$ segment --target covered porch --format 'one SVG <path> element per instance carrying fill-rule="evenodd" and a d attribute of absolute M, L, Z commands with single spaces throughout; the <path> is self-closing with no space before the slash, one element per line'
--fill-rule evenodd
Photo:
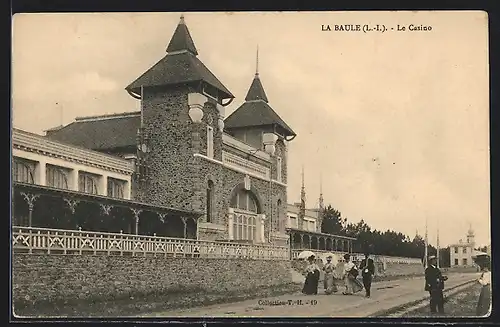
<path fill-rule="evenodd" d="M 120 233 L 138 235 L 192 239 L 198 239 L 198 219 L 203 215 L 200 213 L 177 210 L 172 208 L 151 205 L 135 201 L 96 195 L 30 184 L 14 182 L 12 196 L 12 217 L 14 226 L 71 230 L 79 230 L 95 232 Z"/>
<path fill-rule="evenodd" d="M 326 251 L 351 253 L 359 251 L 355 238 L 337 235 L 313 232 L 309 231 L 291 228 L 287 228 L 290 239 L 290 245 L 292 252 L 299 250 Z"/>

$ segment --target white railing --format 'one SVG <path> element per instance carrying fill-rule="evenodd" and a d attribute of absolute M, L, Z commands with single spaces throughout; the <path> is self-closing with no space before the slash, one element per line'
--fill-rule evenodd
<path fill-rule="evenodd" d="M 270 168 L 266 167 L 253 162 L 223 150 L 222 155 L 222 162 L 227 165 L 237 167 L 249 172 L 257 175 L 262 177 L 266 179 L 270 179 Z"/>
<path fill-rule="evenodd" d="M 94 151 L 64 144 L 50 140 L 42 136 L 30 133 L 17 129 L 13 129 L 12 136 L 12 143 L 14 147 L 32 149 L 38 151 L 42 151 L 56 156 L 73 160 L 86 164 L 101 167 L 114 169 L 119 171 L 132 172 L 134 171 L 134 165 L 130 162 L 126 160 Z"/>
<path fill-rule="evenodd" d="M 241 244 L 226 242 L 218 242 L 186 239 L 136 235 L 117 233 L 107 233 L 76 230 L 63 230 L 14 226 L 12 230 L 12 247 L 15 252 L 58 254 L 96 254 L 121 255 L 149 255 L 171 257 L 228 258 L 232 259 L 289 260 L 289 248 L 266 245 Z"/>
<path fill-rule="evenodd" d="M 416 258 L 396 257 L 377 255 L 371 255 L 375 262 L 380 262 L 400 264 L 422 264 L 420 259 Z M 310 251 L 320 256 L 324 253 L 330 253 L 343 255 L 349 252 L 344 251 L 332 251 L 324 250 L 308 249 L 305 248 L 301 249 L 291 249 L 292 254 L 291 255 L 292 259 L 297 259 L 301 251 Z M 364 257 L 364 253 L 349 253 L 353 261 L 361 261 Z"/>

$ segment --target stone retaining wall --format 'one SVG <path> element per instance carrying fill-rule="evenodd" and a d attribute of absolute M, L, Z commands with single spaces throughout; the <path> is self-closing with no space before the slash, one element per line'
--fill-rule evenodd
<path fill-rule="evenodd" d="M 71 301 L 80 300 L 103 301 L 131 297 L 135 295 L 189 293 L 219 293 L 250 290 L 260 287 L 270 287 L 282 285 L 292 282 L 290 270 L 291 264 L 289 260 L 279 261 L 224 259 L 137 257 L 98 255 L 55 255 L 13 254 L 13 303 L 25 305 L 58 301 Z"/>

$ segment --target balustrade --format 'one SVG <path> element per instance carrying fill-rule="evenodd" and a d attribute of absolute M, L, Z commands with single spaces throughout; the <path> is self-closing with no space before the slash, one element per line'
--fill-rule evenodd
<path fill-rule="evenodd" d="M 223 150 L 222 157 L 222 162 L 227 165 L 239 168 L 257 175 L 263 177 L 261 178 L 269 179 L 270 175 L 270 170 L 269 168 L 256 163 L 228 152 Z"/>
<path fill-rule="evenodd" d="M 34 228 L 14 226 L 12 232 L 12 247 L 14 252 L 58 254 L 84 254 L 133 255 L 175 257 L 231 258 L 239 258 L 263 260 L 289 260 L 289 247 L 283 247 L 267 245 L 255 245 L 224 242 L 220 242 L 138 235 L 118 233 L 107 233 L 76 230 L 64 230 L 41 228 Z"/>

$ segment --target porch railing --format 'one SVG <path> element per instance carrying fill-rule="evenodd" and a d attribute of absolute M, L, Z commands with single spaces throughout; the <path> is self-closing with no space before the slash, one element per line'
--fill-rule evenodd
<path fill-rule="evenodd" d="M 134 235 L 118 233 L 107 233 L 77 230 L 64 230 L 15 226 L 12 229 L 12 247 L 14 252 L 60 254 L 95 254 L 145 256 L 182 257 L 223 258 L 269 260 L 289 260 L 289 247 L 283 247 L 266 245 L 244 244 L 162 237 Z"/>

